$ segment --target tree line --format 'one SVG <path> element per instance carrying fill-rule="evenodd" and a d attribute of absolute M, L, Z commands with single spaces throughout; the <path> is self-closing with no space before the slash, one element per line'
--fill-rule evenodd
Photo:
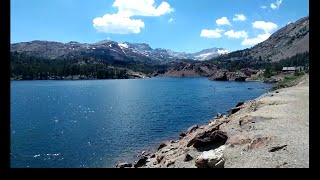
<path fill-rule="evenodd" d="M 88 57 L 81 57 L 77 58 L 71 57 L 66 57 L 54 59 L 43 58 L 29 55 L 25 53 L 15 52 L 11 52 L 11 79 L 18 79 L 28 80 L 35 79 L 48 79 L 51 77 L 59 77 L 78 76 L 76 75 L 97 79 L 126 79 L 131 77 L 128 74 L 128 69 L 138 72 L 142 72 L 149 75 L 160 70 L 163 70 L 169 67 L 169 65 L 148 65 L 130 62 L 114 62 L 111 64 L 106 61 Z M 289 58 L 282 59 L 278 62 L 272 62 L 269 60 L 262 60 L 261 56 L 259 61 L 255 59 L 251 59 L 246 52 L 237 51 L 233 54 L 244 56 L 241 60 L 225 60 L 215 59 L 202 63 L 209 63 L 215 65 L 219 69 L 223 68 L 232 71 L 240 70 L 244 68 L 259 69 L 267 69 L 269 73 L 282 71 L 282 67 L 295 66 L 302 66 L 309 67 L 309 53 L 307 52 L 298 54 Z"/>
<path fill-rule="evenodd" d="M 127 73 L 127 69 L 124 68 L 114 67 L 107 63 L 103 61 L 98 61 L 87 58 L 79 59 L 68 58 L 54 59 L 49 59 L 38 57 L 31 56 L 24 53 L 11 52 L 11 78 L 16 79 L 19 77 L 24 80 L 41 79 L 47 79 L 50 77 L 61 77 L 76 76 L 76 75 L 93 78 L 100 79 L 126 79 L 130 77 Z"/>

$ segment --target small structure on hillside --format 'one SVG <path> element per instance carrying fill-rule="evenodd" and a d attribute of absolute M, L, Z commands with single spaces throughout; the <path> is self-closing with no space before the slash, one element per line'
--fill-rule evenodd
<path fill-rule="evenodd" d="M 297 69 L 294 67 L 283 67 L 282 70 L 284 72 L 293 72 Z"/>

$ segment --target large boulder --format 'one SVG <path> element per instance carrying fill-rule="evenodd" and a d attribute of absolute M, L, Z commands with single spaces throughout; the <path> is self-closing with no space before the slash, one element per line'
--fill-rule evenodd
<path fill-rule="evenodd" d="M 225 132 L 220 131 L 215 129 L 214 129 L 210 131 L 206 131 L 202 133 L 197 134 L 196 137 L 189 141 L 187 145 L 188 147 L 192 145 L 196 148 L 199 148 L 211 145 L 217 145 L 217 146 L 225 144 L 228 138 Z"/>
<path fill-rule="evenodd" d="M 135 168 L 144 166 L 147 162 L 148 158 L 146 156 L 142 156 L 134 166 Z"/>
<path fill-rule="evenodd" d="M 225 150 L 226 146 L 223 145 L 216 149 L 208 151 L 204 151 L 200 156 L 198 156 L 195 162 L 195 166 L 199 168 L 224 168 L 225 159 L 224 156 L 223 151 Z"/>

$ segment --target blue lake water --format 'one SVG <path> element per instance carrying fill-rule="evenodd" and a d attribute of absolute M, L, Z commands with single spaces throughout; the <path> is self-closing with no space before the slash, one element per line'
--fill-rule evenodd
<path fill-rule="evenodd" d="M 141 151 L 156 148 L 163 140 L 177 139 L 180 133 L 195 124 L 207 124 L 218 112 L 225 113 L 229 109 L 235 106 L 238 102 L 255 98 L 269 91 L 272 85 L 259 82 L 222 82 L 210 81 L 205 78 L 153 78 L 151 79 L 127 80 L 102 80 L 80 81 L 11 81 L 11 167 L 56 167 L 60 168 L 101 167 L 114 167 L 118 161 L 133 161 Z"/>

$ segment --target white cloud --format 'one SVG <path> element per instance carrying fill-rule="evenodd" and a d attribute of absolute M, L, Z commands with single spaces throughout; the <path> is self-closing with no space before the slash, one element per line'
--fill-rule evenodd
<path fill-rule="evenodd" d="M 248 38 L 248 36 L 246 32 L 244 31 L 238 31 L 230 30 L 226 32 L 223 34 L 229 37 L 229 38 L 233 38 L 237 39 L 242 38 Z"/>
<path fill-rule="evenodd" d="M 134 19 L 130 19 L 129 17 L 123 17 L 117 14 L 107 14 L 102 17 L 98 17 L 93 20 L 93 25 L 98 31 L 106 33 L 121 34 L 128 34 L 133 33 L 137 34 L 141 32 L 141 28 L 144 28 L 145 26 L 144 22 L 139 19 L 138 20 Z"/>
<path fill-rule="evenodd" d="M 117 7 L 118 9 L 118 14 L 122 16 L 128 17 L 135 16 L 160 16 L 169 13 L 173 12 L 174 10 L 167 2 L 163 2 L 157 7 L 155 7 L 154 2 L 154 0 L 115 0 L 114 4 L 113 2 L 113 7 Z"/>
<path fill-rule="evenodd" d="M 260 29 L 264 30 L 266 32 L 264 33 L 269 33 L 278 28 L 278 27 L 275 23 L 269 22 L 259 21 L 255 21 L 253 24 L 252 22 L 253 28 Z"/>
<path fill-rule="evenodd" d="M 220 38 L 222 36 L 221 33 L 221 32 L 225 31 L 220 29 L 210 30 L 205 29 L 201 31 L 201 33 L 200 37 L 207 38 Z"/>
<path fill-rule="evenodd" d="M 218 26 L 223 25 L 227 25 L 231 26 L 231 24 L 229 20 L 225 17 L 223 17 L 217 20 L 216 21 L 217 25 L 220 25 Z"/>
<path fill-rule="evenodd" d="M 174 19 L 172 18 L 171 17 L 168 21 L 168 23 L 173 23 Z"/>
<path fill-rule="evenodd" d="M 232 21 L 245 21 L 246 19 L 245 15 L 241 14 L 235 14 L 236 17 L 232 19 L 234 20 Z"/>
<path fill-rule="evenodd" d="M 254 21 L 256 22 L 252 23 L 253 28 L 260 29 L 264 31 L 264 34 L 259 34 L 257 37 L 253 38 L 246 38 L 242 41 L 241 45 L 244 46 L 252 46 L 262 42 L 266 40 L 270 37 L 272 32 L 278 28 L 278 26 L 274 23 L 270 22 L 258 21 Z"/>
<path fill-rule="evenodd" d="M 274 10 L 279 8 L 282 2 L 282 0 L 277 0 L 275 3 L 271 3 L 270 7 Z"/>
<path fill-rule="evenodd" d="M 262 6 L 260 6 L 260 8 L 265 9 L 268 7 L 264 5 Z"/>
<path fill-rule="evenodd" d="M 268 39 L 271 35 L 270 33 L 266 33 L 264 34 L 260 34 L 255 38 L 247 39 L 247 38 L 242 41 L 241 45 L 244 46 L 252 46 L 262 42 Z"/>
<path fill-rule="evenodd" d="M 106 33 L 123 34 L 127 34 L 134 33 L 136 34 L 141 32 L 141 28 L 144 28 L 145 26 L 144 22 L 140 19 L 133 19 L 132 16 L 159 16 L 173 12 L 175 10 L 166 2 L 162 2 L 157 8 L 154 4 L 154 0 L 115 0 L 112 6 L 118 8 L 117 14 L 105 14 L 104 16 L 93 19 L 93 25 L 98 31 Z"/>

